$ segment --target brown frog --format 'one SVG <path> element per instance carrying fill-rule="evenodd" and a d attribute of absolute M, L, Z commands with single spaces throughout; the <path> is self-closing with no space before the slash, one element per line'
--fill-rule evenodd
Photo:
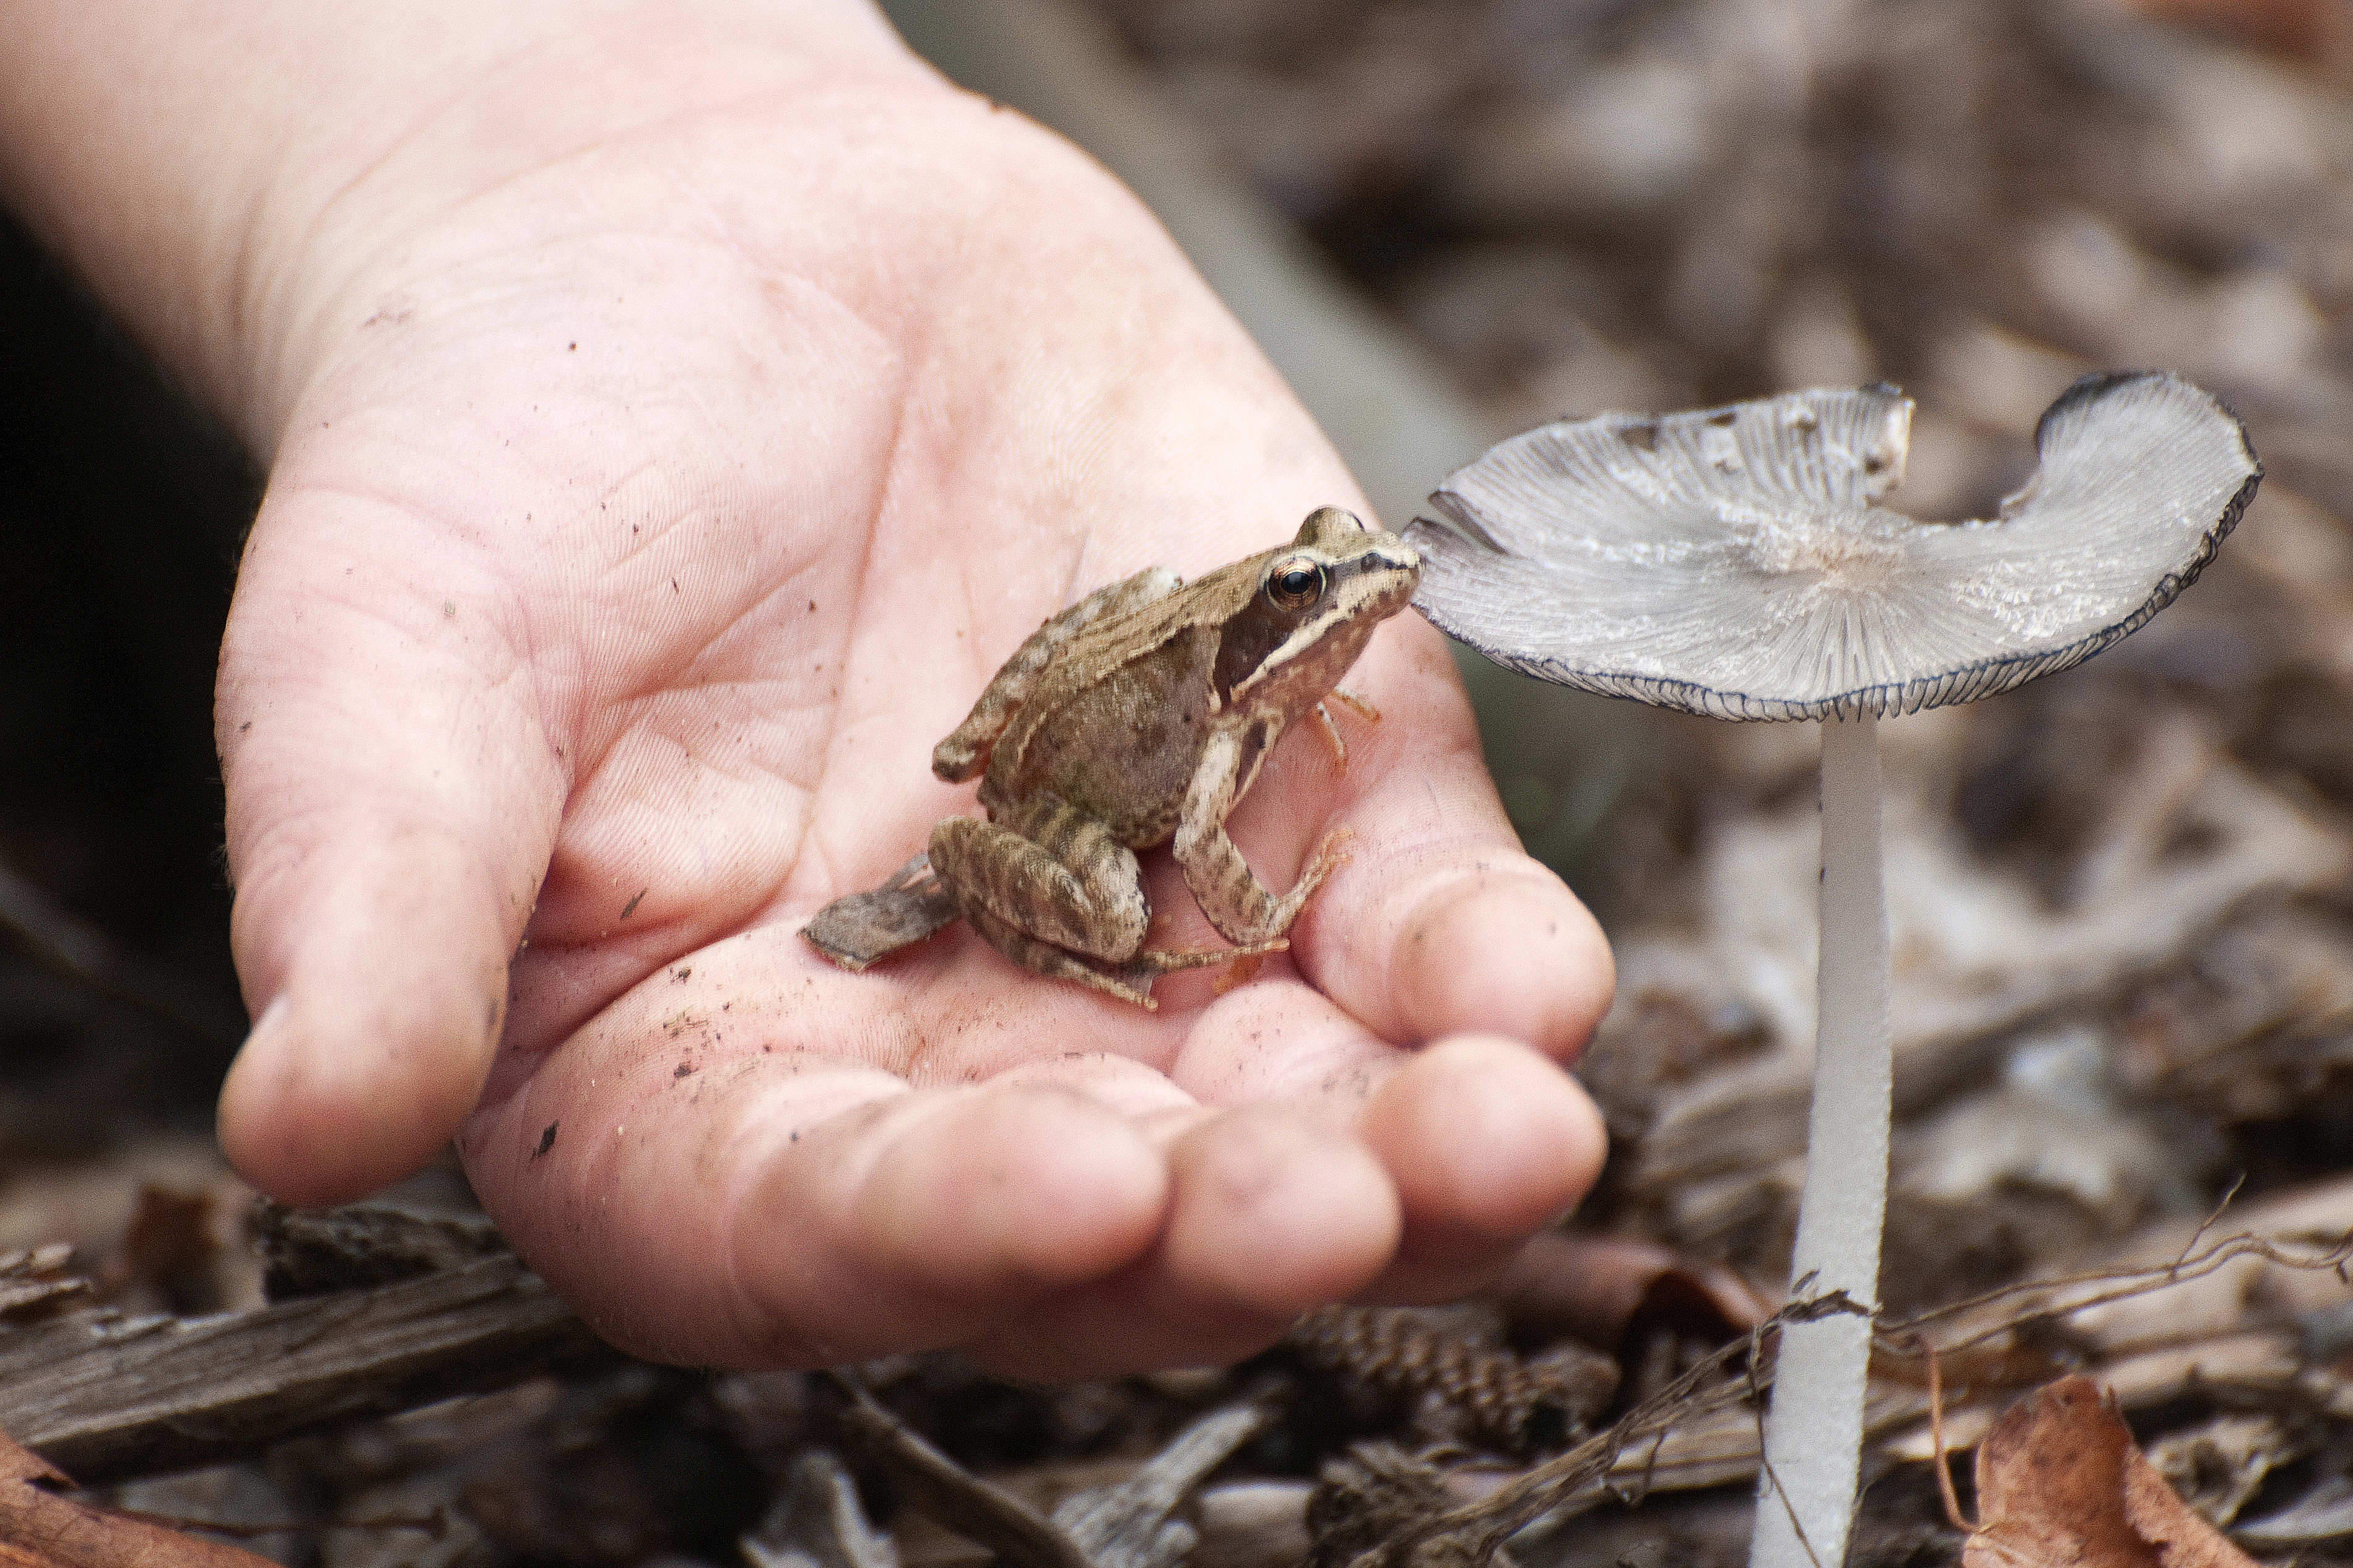
<path fill-rule="evenodd" d="M 1278 897 L 1261 883 L 1224 829 L 1225 816 L 1251 785 L 1266 755 L 1293 720 L 1314 710 L 1345 762 L 1337 730 L 1323 704 L 1380 622 L 1405 606 L 1419 583 L 1419 558 L 1412 547 L 1335 508 L 1312 512 L 1293 542 L 1187 583 L 1159 567 L 1097 591 L 1046 622 L 1005 664 L 961 725 L 934 749 L 934 773 L 950 783 L 982 775 L 979 799 L 989 819 L 947 818 L 934 827 L 927 858 L 937 892 L 910 891 L 921 864 L 912 861 L 889 888 L 841 901 L 812 921 L 807 935 L 837 962 L 855 967 L 929 929 L 950 903 L 997 950 L 1022 966 L 1151 1007 L 1150 984 L 1160 973 L 1278 952 L 1304 901 L 1345 858 L 1336 851 L 1345 829 L 1326 835 L 1289 891 Z M 1170 952 L 1144 946 L 1151 913 L 1135 853 L 1169 840 L 1188 889 L 1231 948 Z M 934 912 L 860 952 L 848 910 L 857 900 L 895 901 L 914 912 L 926 896 Z"/>

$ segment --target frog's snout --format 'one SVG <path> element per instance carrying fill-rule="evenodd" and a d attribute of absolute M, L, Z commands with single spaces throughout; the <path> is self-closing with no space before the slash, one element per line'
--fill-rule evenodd
<path fill-rule="evenodd" d="M 1362 552 L 1353 563 L 1356 573 L 1368 583 L 1384 615 L 1403 607 L 1418 588 L 1421 567 L 1420 554 L 1410 545 L 1393 537 Z"/>

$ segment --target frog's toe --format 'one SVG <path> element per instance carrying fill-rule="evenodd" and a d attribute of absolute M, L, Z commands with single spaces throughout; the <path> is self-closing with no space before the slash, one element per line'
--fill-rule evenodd
<path fill-rule="evenodd" d="M 1122 968 L 1133 972 L 1155 974 L 1254 960 L 1289 949 L 1288 937 L 1278 936 L 1263 941 L 1241 945 L 1207 949 L 1172 950 L 1146 950 L 1140 952 Z"/>
<path fill-rule="evenodd" d="M 1066 954 L 1067 966 L 1043 971 L 1054 977 L 1069 980 L 1112 996 L 1135 1005 L 1149 1012 L 1156 1012 L 1158 1004 L 1149 994 L 1155 974 L 1148 973 L 1134 975 L 1134 984 L 1127 978 L 1133 972 L 1105 973 L 1085 961 Z"/>
<path fill-rule="evenodd" d="M 1152 977 L 1144 977 L 1141 988 L 1132 986 L 1113 977 L 1089 971 L 1066 976 L 1092 988 L 1137 1005 L 1148 1012 L 1157 1012 L 1158 1003 L 1148 994 Z"/>

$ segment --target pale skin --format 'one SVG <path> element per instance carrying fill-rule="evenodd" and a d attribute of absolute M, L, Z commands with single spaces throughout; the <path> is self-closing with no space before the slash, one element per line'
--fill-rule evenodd
<path fill-rule="evenodd" d="M 258 1186 L 301 1205 L 349 1200 L 413 1170 L 454 1136 L 481 1197 L 522 1251 L 615 1342 L 652 1357 L 727 1365 L 807 1364 L 955 1344 L 1008 1372 L 1067 1377 L 1236 1356 L 1324 1300 L 1434 1299 L 1474 1284 L 1590 1184 L 1603 1144 L 1593 1110 L 1561 1070 L 1609 1000 L 1610 961 L 1591 919 L 1510 835 L 1440 639 L 1410 613 L 1386 624 L 1347 679 L 1384 717 L 1349 729 L 1346 773 L 1302 725 L 1227 826 L 1268 885 L 1281 889 L 1330 828 L 1351 827 L 1350 853 L 1256 980 L 1217 996 L 1206 973 L 1162 980 L 1157 1015 L 1021 972 L 960 927 L 865 975 L 835 972 L 792 933 L 828 899 L 878 883 L 972 794 L 933 780 L 927 755 L 1030 628 L 1087 589 L 1155 563 L 1193 574 L 1277 543 L 1320 504 L 1369 511 L 1326 441 L 1147 215 L 1103 172 L 1041 130 L 944 85 L 856 1 L 599 5 L 488 0 L 331 8 L 289 0 L 0 0 L 0 192 L 269 464 L 269 488 L 243 562 L 217 688 L 237 959 L 257 1026 L 222 1094 L 223 1145 Z M 1215 942 L 1164 853 L 1145 858 L 1158 943 Z"/>

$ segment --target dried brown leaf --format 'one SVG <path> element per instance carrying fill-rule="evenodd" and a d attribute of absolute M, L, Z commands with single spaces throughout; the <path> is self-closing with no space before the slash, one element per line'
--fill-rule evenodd
<path fill-rule="evenodd" d="M 1666 1247 L 1634 1238 L 1553 1231 L 1533 1237 L 1487 1293 L 1522 1339 L 1547 1341 L 1565 1335 L 1608 1352 L 1619 1350 L 1648 1326 L 1659 1325 L 1715 1343 L 1746 1335 L 1771 1316 L 1771 1307 L 1726 1269 L 1701 1264 Z"/>
<path fill-rule="evenodd" d="M 161 1525 L 74 1500 L 49 1489 L 72 1483 L 47 1463 L 0 1432 L 0 1568 L 271 1568 L 268 1560 L 234 1546 L 183 1534 Z"/>
<path fill-rule="evenodd" d="M 1980 1522 L 1964 1548 L 1963 1568 L 2251 1568 L 2253 1562 L 2184 1504 L 2144 1458 L 2111 1400 L 2088 1378 L 2071 1376 L 2035 1391 L 2006 1410 L 1978 1448 L 1975 1469 Z"/>
<path fill-rule="evenodd" d="M 36 1454 L 17 1444 L 4 1432 L 0 1432 L 0 1484 L 21 1483 L 43 1483 L 69 1489 L 73 1483 L 63 1473 Z"/>

